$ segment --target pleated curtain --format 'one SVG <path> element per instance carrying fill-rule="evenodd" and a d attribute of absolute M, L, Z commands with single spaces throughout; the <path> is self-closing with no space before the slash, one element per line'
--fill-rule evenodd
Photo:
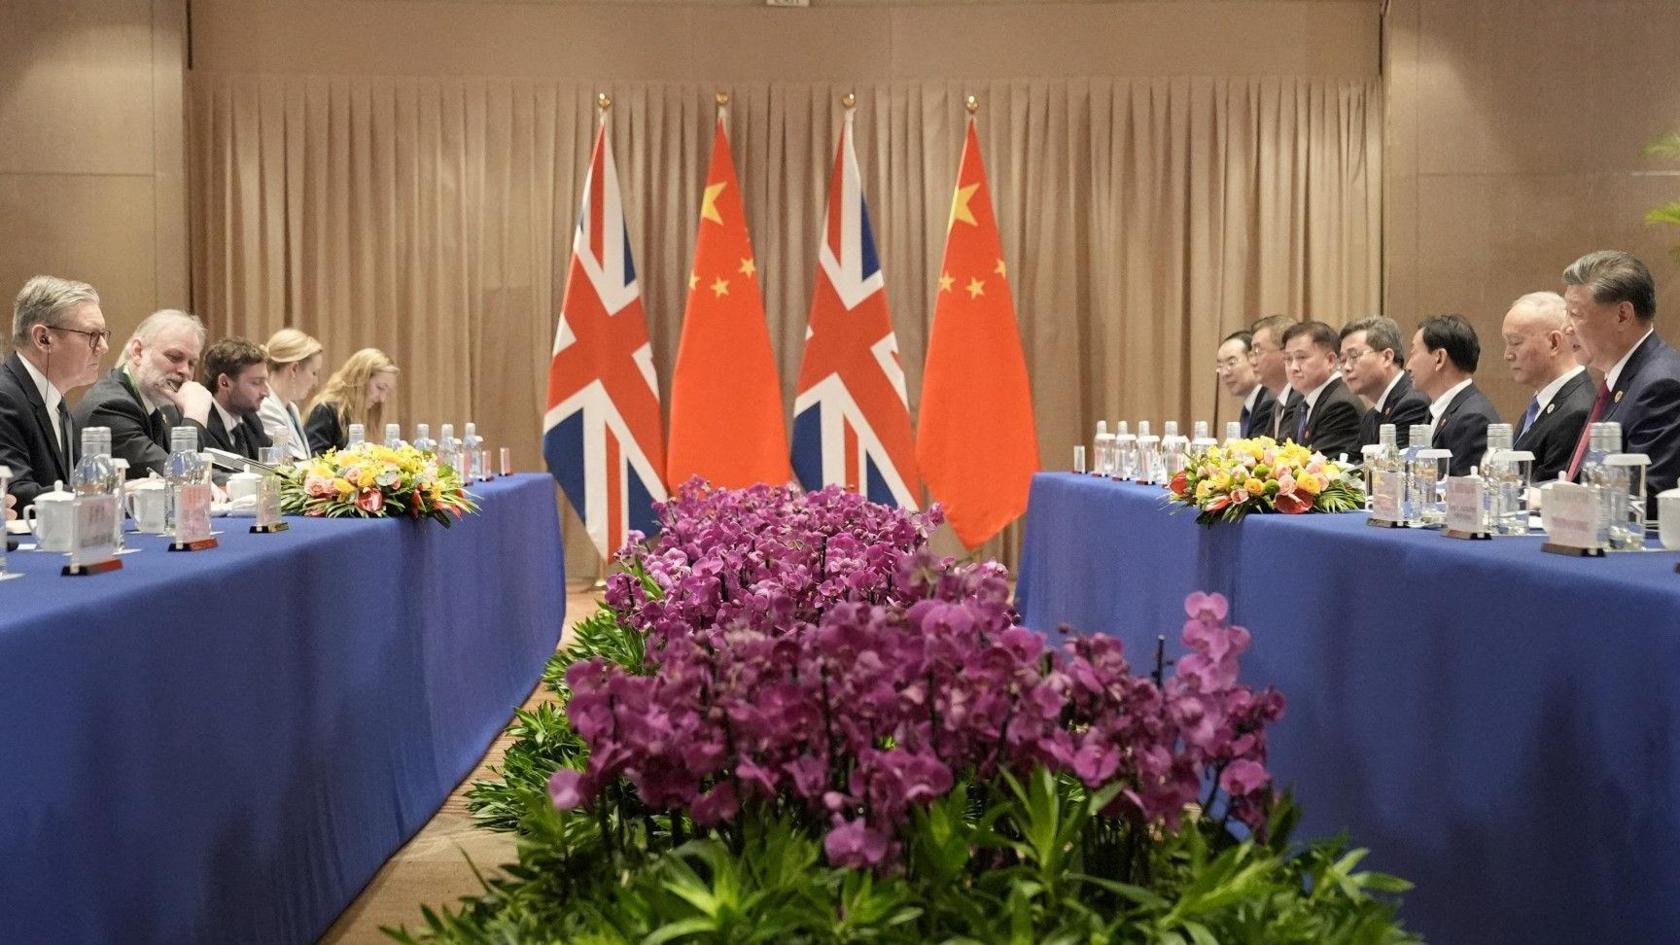
<path fill-rule="evenodd" d="M 511 446 L 521 469 L 539 468 L 546 376 L 578 202 L 599 112 L 596 93 L 611 95 L 610 124 L 662 392 L 669 391 L 718 90 L 731 94 L 728 118 L 789 413 L 805 329 L 827 183 L 847 91 L 857 94 L 857 142 L 914 414 L 969 93 L 979 97 L 978 119 L 1033 387 L 1044 468 L 1063 469 L 1099 419 L 1234 419 L 1237 408 L 1216 387 L 1212 356 L 1221 337 L 1263 313 L 1282 312 L 1338 323 L 1379 310 L 1382 110 L 1379 81 L 1307 77 L 1190 77 L 828 83 L 584 83 L 513 79 L 238 75 L 192 74 L 187 88 L 193 308 L 220 334 L 261 339 L 289 324 L 325 342 L 328 370 L 360 346 L 383 347 L 403 367 L 393 414 L 404 424 L 476 421 L 491 444 Z M 569 519 L 568 553 L 575 574 L 596 568 L 587 540 Z M 981 551 L 1014 559 L 1018 527 Z M 984 470 L 986 431 L 977 431 L 974 464 Z"/>

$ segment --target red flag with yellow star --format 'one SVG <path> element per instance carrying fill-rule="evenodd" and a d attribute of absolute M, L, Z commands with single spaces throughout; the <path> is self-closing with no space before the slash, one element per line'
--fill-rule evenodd
<path fill-rule="evenodd" d="M 789 480 L 789 451 L 780 390 L 739 186 L 721 113 L 716 126 L 673 382 L 666 481 L 675 488 L 696 474 L 720 487 L 740 488 L 759 483 L 782 484 Z"/>
<path fill-rule="evenodd" d="M 973 549 L 1026 511 L 1031 478 L 1038 467 L 1038 449 L 1029 381 L 974 122 L 970 118 L 953 202 L 925 366 L 916 443 L 916 460 L 932 496 L 944 505 L 948 520 L 961 541 Z"/>

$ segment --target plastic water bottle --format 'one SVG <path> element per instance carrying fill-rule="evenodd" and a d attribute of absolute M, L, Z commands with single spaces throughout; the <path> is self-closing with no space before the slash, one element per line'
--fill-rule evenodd
<path fill-rule="evenodd" d="M 1477 465 L 1485 477 L 1487 473 L 1488 464 L 1498 452 L 1511 450 L 1514 446 L 1514 432 L 1513 425 L 1502 423 L 1491 423 L 1487 425 L 1486 448 Z"/>
<path fill-rule="evenodd" d="M 1166 483 L 1186 466 L 1189 440 L 1180 434 L 1177 421 L 1164 421 L 1161 454 L 1161 470 L 1157 482 Z"/>
<path fill-rule="evenodd" d="M 1093 465 L 1091 471 L 1094 475 L 1105 476 L 1110 474 L 1114 441 L 1113 435 L 1108 432 L 1107 420 L 1098 420 L 1094 437 L 1092 451 Z"/>
<path fill-rule="evenodd" d="M 461 440 L 461 471 L 463 482 L 486 478 L 487 471 L 481 467 L 480 462 L 484 439 L 477 433 L 475 422 L 469 421 L 464 424 L 464 434 Z"/>
<path fill-rule="evenodd" d="M 1121 480 L 1131 479 L 1135 476 L 1137 468 L 1137 437 L 1130 432 L 1128 421 L 1118 421 L 1116 429 L 1113 464 L 1109 474 L 1113 478 Z"/>
<path fill-rule="evenodd" d="M 444 423 L 442 427 L 436 450 L 439 464 L 448 466 L 456 471 L 461 473 L 460 456 L 460 442 L 455 438 L 453 423 Z"/>
<path fill-rule="evenodd" d="M 1612 545 L 1612 524 L 1620 522 L 1624 516 L 1622 507 L 1628 488 L 1625 481 L 1617 482 L 1615 472 L 1604 463 L 1608 456 L 1621 452 L 1621 428 L 1619 422 L 1594 423 L 1589 430 L 1589 446 L 1580 470 L 1580 483 L 1595 488 L 1600 507 L 1597 529 L 1599 541 L 1607 546 Z"/>
<path fill-rule="evenodd" d="M 204 471 L 203 462 L 198 451 L 198 430 L 189 424 L 171 428 L 170 437 L 171 453 L 165 463 L 165 476 L 168 492 L 165 526 L 167 531 L 173 531 L 176 525 L 176 506 L 181 488 L 201 481 Z"/>
<path fill-rule="evenodd" d="M 417 423 L 415 427 L 415 437 L 411 445 L 416 449 L 422 452 L 434 452 L 437 447 L 436 442 L 431 439 L 429 423 Z"/>
<path fill-rule="evenodd" d="M 1379 439 L 1364 464 L 1367 494 L 1374 514 L 1379 518 L 1386 521 L 1403 520 L 1403 511 L 1399 506 L 1404 504 L 1404 472 L 1397 443 L 1397 427 L 1393 424 L 1381 424 L 1379 428 Z M 1393 507 L 1378 508 L 1377 499 L 1378 495 L 1394 495 L 1402 500 Z"/>
<path fill-rule="evenodd" d="M 1409 444 L 1402 457 L 1406 477 L 1402 493 L 1402 521 L 1408 525 L 1423 525 L 1426 511 L 1434 506 L 1434 477 L 1435 467 L 1433 463 L 1424 464 L 1419 461 L 1419 454 L 1430 446 L 1430 427 L 1426 424 L 1417 424 L 1409 426 Z M 1421 483 L 1414 477 L 1427 465 L 1428 483 Z"/>
<path fill-rule="evenodd" d="M 364 425 L 359 423 L 354 423 L 349 425 L 347 436 L 347 450 L 353 450 L 363 445 L 366 441 L 366 430 Z"/>
<path fill-rule="evenodd" d="M 1228 421 L 1225 427 L 1224 443 L 1228 445 L 1233 442 L 1242 439 L 1242 426 L 1241 421 Z"/>
<path fill-rule="evenodd" d="M 394 449 L 400 448 L 403 444 L 401 437 L 401 431 L 400 424 L 396 423 L 386 423 L 384 431 L 384 445 L 389 448 Z"/>
<path fill-rule="evenodd" d="M 1161 463 L 1159 451 L 1159 438 L 1151 434 L 1150 421 L 1144 420 L 1138 423 L 1137 446 L 1137 458 L 1135 472 L 1135 481 L 1139 484 L 1153 484 L 1157 481 L 1154 476 Z"/>
<path fill-rule="evenodd" d="M 117 482 L 115 469 L 111 461 L 111 430 L 107 427 L 84 427 L 81 433 L 81 456 L 71 475 L 71 491 L 78 495 L 107 495 L 115 493 Z"/>
<path fill-rule="evenodd" d="M 1209 435 L 1210 431 L 1210 422 L 1203 420 L 1199 420 L 1194 422 L 1193 435 L 1190 444 L 1191 451 L 1197 453 L 1202 452 L 1211 447 L 1217 445 L 1217 441 Z"/>

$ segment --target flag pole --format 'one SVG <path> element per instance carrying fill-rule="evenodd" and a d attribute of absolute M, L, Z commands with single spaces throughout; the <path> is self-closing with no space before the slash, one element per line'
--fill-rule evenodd
<path fill-rule="evenodd" d="M 968 114 L 972 116 L 976 114 L 980 106 L 977 96 L 971 94 L 965 97 L 965 108 Z"/>
<path fill-rule="evenodd" d="M 595 98 L 595 103 L 599 112 L 599 120 L 603 125 L 606 120 L 608 112 L 612 105 L 612 99 L 608 93 L 604 92 L 599 92 Z"/>
<path fill-rule="evenodd" d="M 841 97 L 841 103 L 843 107 L 849 111 L 856 107 L 856 97 L 853 92 L 849 91 Z"/>

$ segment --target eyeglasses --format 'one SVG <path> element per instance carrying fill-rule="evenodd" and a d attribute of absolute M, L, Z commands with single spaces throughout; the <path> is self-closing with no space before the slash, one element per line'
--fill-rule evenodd
<path fill-rule="evenodd" d="M 108 347 L 112 334 L 110 330 L 89 330 L 58 326 L 50 326 L 52 330 L 74 333 L 86 336 L 89 340 L 90 349 L 97 351 L 103 342 Z"/>
<path fill-rule="evenodd" d="M 1371 349 L 1351 349 L 1342 353 L 1338 360 L 1341 364 L 1346 365 L 1355 362 L 1367 354 L 1371 353 Z"/>

